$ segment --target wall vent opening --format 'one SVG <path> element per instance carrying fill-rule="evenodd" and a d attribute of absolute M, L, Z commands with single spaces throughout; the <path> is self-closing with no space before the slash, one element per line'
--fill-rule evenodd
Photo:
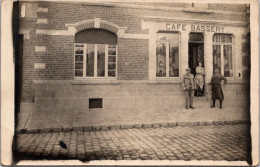
<path fill-rule="evenodd" d="M 100 108 L 102 108 L 102 103 L 103 99 L 101 98 L 90 98 L 89 101 L 89 109 Z"/>

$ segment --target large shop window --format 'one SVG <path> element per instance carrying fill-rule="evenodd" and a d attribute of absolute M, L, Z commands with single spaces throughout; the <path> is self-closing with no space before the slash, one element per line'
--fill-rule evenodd
<path fill-rule="evenodd" d="M 213 71 L 218 68 L 225 77 L 233 77 L 233 71 L 232 52 L 232 35 L 219 34 L 215 34 L 213 37 Z"/>
<path fill-rule="evenodd" d="M 75 39 L 74 51 L 75 63 L 75 77 L 84 78 L 82 77 L 91 78 L 95 78 L 116 77 L 117 73 L 117 47 L 116 43 L 118 38 L 112 33 L 101 30 L 87 30 L 76 34 Z"/>
<path fill-rule="evenodd" d="M 167 78 L 174 77 L 179 77 L 179 34 L 175 33 L 159 33 L 161 32 L 157 33 L 157 38 L 156 57 L 156 77 L 163 77 Z"/>

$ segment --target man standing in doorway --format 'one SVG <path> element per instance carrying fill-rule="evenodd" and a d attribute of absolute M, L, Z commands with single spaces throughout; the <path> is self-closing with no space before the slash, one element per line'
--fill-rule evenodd
<path fill-rule="evenodd" d="M 191 71 L 191 69 L 189 68 L 186 69 L 186 74 L 183 76 L 182 81 L 182 86 L 185 92 L 185 101 L 186 109 L 192 108 L 190 109 L 196 109 L 193 106 L 193 102 L 195 86 L 194 75 L 190 73 Z"/>
<path fill-rule="evenodd" d="M 220 109 L 222 109 L 222 101 L 224 100 L 224 96 L 221 85 L 221 81 L 224 80 L 224 83 L 227 83 L 227 79 L 221 74 L 220 74 L 218 69 L 216 69 L 215 68 L 214 73 L 211 80 L 212 90 L 212 97 L 213 105 L 210 107 L 213 108 L 215 107 L 215 101 L 218 99 L 220 103 Z"/>

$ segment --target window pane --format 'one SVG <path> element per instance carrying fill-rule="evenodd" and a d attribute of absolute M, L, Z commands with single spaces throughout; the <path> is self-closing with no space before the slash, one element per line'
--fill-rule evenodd
<path fill-rule="evenodd" d="M 116 56 L 109 56 L 108 58 L 108 62 L 116 62 Z"/>
<path fill-rule="evenodd" d="M 221 70 L 221 45 L 213 45 L 213 72 L 215 69 L 219 69 L 220 72 Z"/>
<path fill-rule="evenodd" d="M 99 44 L 97 46 L 97 76 L 103 76 L 104 78 L 105 74 L 105 45 Z"/>
<path fill-rule="evenodd" d="M 77 43 L 79 44 L 75 44 L 74 46 L 75 62 L 75 66 L 74 64 L 75 70 L 75 77 L 83 77 L 83 56 L 84 44 L 83 44 Z"/>
<path fill-rule="evenodd" d="M 108 55 L 116 55 L 116 45 L 109 45 L 108 50 Z"/>
<path fill-rule="evenodd" d="M 116 73 L 116 45 L 109 45 L 108 48 L 108 76 L 111 77 L 115 77 Z"/>
<path fill-rule="evenodd" d="M 75 53 L 76 54 L 83 54 L 83 48 L 78 48 L 80 47 L 76 48 Z"/>
<path fill-rule="evenodd" d="M 78 62 L 83 62 L 83 55 L 75 55 L 75 61 Z"/>
<path fill-rule="evenodd" d="M 232 46 L 230 45 L 224 45 L 224 76 L 227 77 L 231 77 L 233 76 L 232 65 Z"/>
<path fill-rule="evenodd" d="M 115 69 L 116 65 L 115 63 L 109 63 L 108 65 L 108 69 Z"/>
<path fill-rule="evenodd" d="M 166 77 L 166 50 L 165 43 L 157 43 L 156 52 L 156 76 L 159 77 Z"/>
<path fill-rule="evenodd" d="M 213 42 L 230 43 L 232 43 L 232 35 L 217 34 L 216 33 L 213 37 Z"/>
<path fill-rule="evenodd" d="M 108 76 L 113 77 L 115 77 L 115 71 L 114 70 L 112 71 L 109 70 L 108 72 Z"/>
<path fill-rule="evenodd" d="M 78 77 L 82 77 L 83 75 L 83 70 L 75 70 L 75 76 Z"/>
<path fill-rule="evenodd" d="M 83 63 L 75 63 L 75 69 L 83 69 Z"/>
<path fill-rule="evenodd" d="M 176 43 L 169 43 L 169 77 L 179 77 L 179 43 L 175 42 Z"/>
<path fill-rule="evenodd" d="M 94 75 L 94 44 L 89 44 L 87 45 L 87 49 L 86 64 L 86 76 L 90 76 L 93 77 Z"/>

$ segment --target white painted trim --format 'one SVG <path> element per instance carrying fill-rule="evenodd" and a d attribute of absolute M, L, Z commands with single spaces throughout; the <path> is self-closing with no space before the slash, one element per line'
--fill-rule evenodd
<path fill-rule="evenodd" d="M 108 75 L 108 45 L 105 45 L 105 76 L 107 79 Z"/>
<path fill-rule="evenodd" d="M 48 8 L 38 7 L 37 12 L 41 12 L 46 13 L 48 12 Z"/>
<path fill-rule="evenodd" d="M 94 77 L 97 78 L 98 77 L 97 74 L 97 69 L 98 71 L 97 67 L 98 63 L 96 62 L 98 61 L 97 56 L 97 51 L 98 49 L 97 44 L 94 44 Z"/>
<path fill-rule="evenodd" d="M 36 34 L 47 34 L 47 30 L 41 29 L 36 29 Z"/>
<path fill-rule="evenodd" d="M 98 25 L 100 26 L 101 23 L 109 25 L 116 28 L 117 29 L 125 29 L 126 31 L 127 27 L 122 27 L 110 22 L 103 20 L 102 20 L 99 18 L 94 18 L 96 19 L 83 20 L 83 21 L 72 24 L 65 24 L 65 27 L 72 27 L 70 26 L 75 27 L 79 27 L 77 26 L 83 25 L 89 23 L 94 23 L 94 27 L 92 28 L 98 28 Z M 95 23 L 96 25 L 97 27 L 95 27 Z"/>
<path fill-rule="evenodd" d="M 21 17 L 25 17 L 26 9 L 25 3 L 22 3 L 21 9 L 20 13 L 21 11 Z"/>
<path fill-rule="evenodd" d="M 166 77 L 169 78 L 169 42 L 167 42 L 169 41 L 165 42 L 166 46 L 166 64 L 165 62 L 166 68 Z"/>
<path fill-rule="evenodd" d="M 48 23 L 48 19 L 43 19 L 37 18 L 37 22 L 35 23 L 40 24 L 47 24 Z"/>
<path fill-rule="evenodd" d="M 30 30 L 28 29 L 19 29 L 18 34 L 23 34 L 24 35 L 24 39 L 30 39 Z"/>
<path fill-rule="evenodd" d="M 35 46 L 35 52 L 46 52 L 46 46 Z"/>
<path fill-rule="evenodd" d="M 100 28 L 100 22 L 101 24 L 100 20 L 101 22 L 100 18 L 95 18 L 94 21 L 94 28 Z"/>
<path fill-rule="evenodd" d="M 199 24 L 206 24 L 204 25 L 213 24 L 221 25 L 232 26 L 246 26 L 249 24 L 245 22 L 241 22 L 225 21 L 208 20 L 196 19 L 192 19 L 180 18 L 166 17 L 148 16 L 144 16 L 142 17 L 145 22 L 167 22 L 182 23 Z"/>
<path fill-rule="evenodd" d="M 34 69 L 46 69 L 46 63 L 34 63 Z"/>
<path fill-rule="evenodd" d="M 72 29 L 66 30 L 48 30 L 40 29 L 36 29 L 36 34 L 40 34 L 57 36 L 61 35 L 59 36 L 74 36 L 76 31 L 77 30 L 74 30 L 71 26 L 70 28 Z M 136 39 L 149 39 L 149 34 L 139 34 L 125 33 L 124 36 L 118 38 Z M 22 30 L 21 33 L 22 35 Z"/>
<path fill-rule="evenodd" d="M 87 44 L 84 43 L 83 46 L 84 44 L 83 53 L 83 77 L 86 77 L 87 63 L 86 62 L 87 58 L 86 60 L 87 50 Z M 75 77 L 75 74 L 74 75 Z"/>

